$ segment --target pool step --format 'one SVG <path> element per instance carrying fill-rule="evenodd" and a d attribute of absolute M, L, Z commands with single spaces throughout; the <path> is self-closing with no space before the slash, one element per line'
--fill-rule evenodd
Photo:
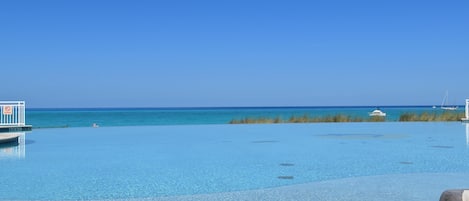
<path fill-rule="evenodd" d="M 0 134 L 0 144 L 11 143 L 17 142 L 18 144 L 18 140 L 20 136 L 21 135 L 16 134 Z"/>

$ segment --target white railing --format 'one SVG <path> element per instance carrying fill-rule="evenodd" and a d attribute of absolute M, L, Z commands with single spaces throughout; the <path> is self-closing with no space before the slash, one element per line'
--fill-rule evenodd
<path fill-rule="evenodd" d="M 24 126 L 25 124 L 25 102 L 23 101 L 0 101 L 0 126 Z"/>

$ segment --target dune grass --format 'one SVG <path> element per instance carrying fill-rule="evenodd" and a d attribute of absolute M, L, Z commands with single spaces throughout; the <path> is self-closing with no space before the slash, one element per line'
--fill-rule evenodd
<path fill-rule="evenodd" d="M 432 113 L 424 112 L 419 114 L 413 113 L 405 113 L 401 115 L 400 116 L 399 121 L 450 121 L 460 121 L 462 117 L 463 119 L 465 116 L 465 114 L 461 112 L 447 111 L 446 111 L 442 113 Z"/>
<path fill-rule="evenodd" d="M 229 122 L 231 124 L 254 124 L 285 123 L 309 123 L 330 122 L 367 122 L 365 121 L 372 122 L 381 122 L 386 119 L 383 117 L 370 117 L 369 119 L 365 119 L 358 117 L 354 117 L 342 114 L 320 117 L 311 117 L 306 114 L 302 116 L 292 116 L 287 119 L 283 119 L 280 117 L 271 118 L 267 117 L 249 118 L 238 119 L 234 119 Z"/>
<path fill-rule="evenodd" d="M 382 122 L 387 121 L 385 117 L 376 116 L 368 117 L 369 118 L 354 117 L 347 115 L 341 114 L 324 116 L 320 117 L 312 117 L 305 114 L 301 116 L 292 116 L 288 119 L 284 119 L 280 117 L 270 118 L 272 117 L 250 117 L 239 119 L 234 119 L 229 122 L 231 124 L 261 124 L 284 123 L 308 123 L 331 122 Z M 426 112 L 422 113 L 404 113 L 399 117 L 398 121 L 402 122 L 421 121 L 460 121 L 464 117 L 464 113 L 451 111 L 447 111 L 442 113 L 430 113 Z"/>

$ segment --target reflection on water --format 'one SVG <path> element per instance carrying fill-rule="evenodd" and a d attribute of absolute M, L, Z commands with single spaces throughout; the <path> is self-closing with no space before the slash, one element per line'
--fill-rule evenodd
<path fill-rule="evenodd" d="M 465 123 L 466 129 L 466 145 L 468 145 L 469 147 L 469 123 Z"/>
<path fill-rule="evenodd" d="M 25 132 L 10 132 L 9 135 L 19 135 L 18 142 L 14 142 L 2 144 L 0 146 L 0 160 L 3 159 L 12 159 L 16 158 L 19 159 L 25 158 L 25 140 L 26 142 L 25 136 Z"/>

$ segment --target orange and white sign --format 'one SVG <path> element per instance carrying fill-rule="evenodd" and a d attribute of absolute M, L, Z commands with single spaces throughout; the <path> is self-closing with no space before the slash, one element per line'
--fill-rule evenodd
<path fill-rule="evenodd" d="M 3 106 L 2 111 L 3 115 L 12 115 L 13 113 L 13 107 L 11 106 Z"/>

